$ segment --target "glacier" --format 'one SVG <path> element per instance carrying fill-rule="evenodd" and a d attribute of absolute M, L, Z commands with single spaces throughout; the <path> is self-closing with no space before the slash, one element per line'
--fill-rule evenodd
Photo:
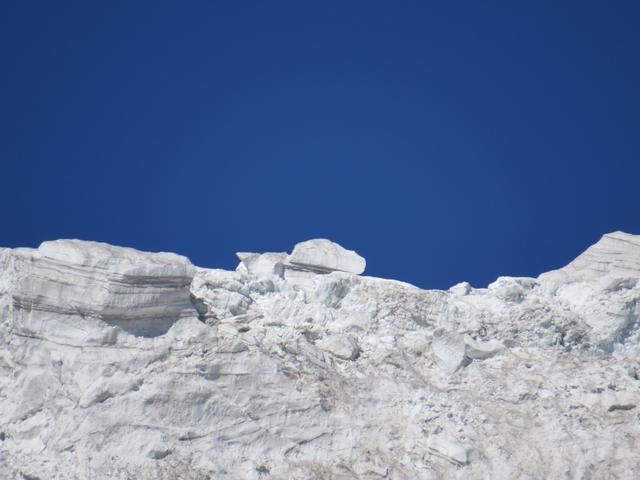
<path fill-rule="evenodd" d="M 0 478 L 32 480 L 65 479 L 478 479 L 640 479 L 640 236 L 616 232 L 607 234 L 568 265 L 535 278 L 500 277 L 486 288 L 474 288 L 465 281 L 446 290 L 424 290 L 403 282 L 363 276 L 367 261 L 358 254 L 326 239 L 308 240 L 285 252 L 238 252 L 239 265 L 235 271 L 195 267 L 186 257 L 170 253 L 149 253 L 97 242 L 62 240 L 41 243 L 39 248 L 0 249 Z"/>

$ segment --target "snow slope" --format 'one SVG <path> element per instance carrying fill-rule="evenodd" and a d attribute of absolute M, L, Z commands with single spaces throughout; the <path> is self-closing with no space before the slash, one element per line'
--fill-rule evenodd
<path fill-rule="evenodd" d="M 446 291 L 426 291 L 401 282 L 357 275 L 365 269 L 364 258 L 327 240 L 303 241 L 292 253 L 240 253 L 238 271 L 195 268 L 185 257 L 168 253 L 149 253 L 92 242 L 65 240 L 44 243 L 37 249 L 0 249 L 0 478 L 47 479 L 568 479 L 640 479 L 640 237 L 619 232 L 609 234 L 565 267 L 534 278 L 501 277 L 484 290 L 461 283 Z"/>

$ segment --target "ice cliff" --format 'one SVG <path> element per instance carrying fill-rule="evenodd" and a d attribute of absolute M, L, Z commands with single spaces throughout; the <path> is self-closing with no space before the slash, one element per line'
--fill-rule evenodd
<path fill-rule="evenodd" d="M 302 241 L 290 253 L 240 253 L 237 271 L 195 268 L 186 257 L 168 253 L 149 253 L 76 239 L 45 242 L 37 249 L 0 249 L 0 478 L 32 480 L 67 479 L 553 479 L 640 479 L 640 237 L 618 232 L 606 235 L 566 267 L 531 278 L 500 277 L 485 289 L 461 283 L 446 291 L 420 289 L 406 283 L 363 276 L 366 261 L 356 253 L 327 240 Z"/>

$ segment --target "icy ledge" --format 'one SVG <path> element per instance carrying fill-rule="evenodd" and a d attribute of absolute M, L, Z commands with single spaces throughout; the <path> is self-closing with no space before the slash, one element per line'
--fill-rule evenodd
<path fill-rule="evenodd" d="M 237 271 L 195 268 L 186 257 L 168 253 L 148 253 L 99 243 L 68 240 L 45 242 L 37 249 L 0 249 L 0 478 L 56 479 L 242 479 L 639 478 L 640 424 L 640 237 L 617 232 L 605 236 L 566 267 L 531 278 L 501 277 L 484 290 L 462 283 L 446 291 L 425 291 L 401 282 L 363 276 L 365 259 L 325 238 L 299 243 L 288 253 L 240 253 Z"/>

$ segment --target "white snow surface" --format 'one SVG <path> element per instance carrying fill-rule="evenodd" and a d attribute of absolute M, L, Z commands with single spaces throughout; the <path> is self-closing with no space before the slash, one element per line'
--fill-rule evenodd
<path fill-rule="evenodd" d="M 32 480 L 71 479 L 635 479 L 640 477 L 640 236 L 617 232 L 607 235 L 566 267 L 531 278 L 501 277 L 484 289 L 461 283 L 447 291 L 423 290 L 401 282 L 357 275 L 365 266 L 363 257 L 325 240 L 299 243 L 292 255 L 241 253 L 237 271 L 196 268 L 185 257 L 168 253 L 149 253 L 92 242 L 65 240 L 44 243 L 37 249 L 0 249 L 0 478 Z"/>

